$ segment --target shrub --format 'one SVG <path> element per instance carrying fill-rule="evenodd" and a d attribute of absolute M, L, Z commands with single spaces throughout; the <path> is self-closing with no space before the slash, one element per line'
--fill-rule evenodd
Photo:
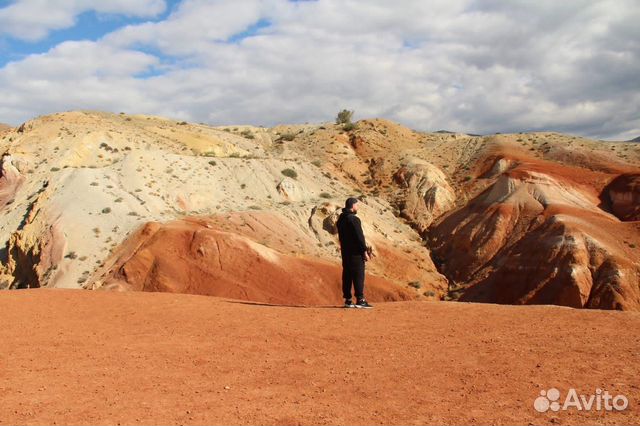
<path fill-rule="evenodd" d="M 111 212 L 111 208 L 109 207 L 105 207 L 107 208 L 103 208 L 102 211 L 103 214 L 107 214 Z"/>
<path fill-rule="evenodd" d="M 216 161 L 212 160 L 207 163 L 212 166 L 216 166 L 217 165 Z"/>
<path fill-rule="evenodd" d="M 324 192 L 320 194 L 320 197 L 323 198 L 328 199 L 332 198 L 331 194 L 327 193 L 328 192 Z"/>
<path fill-rule="evenodd" d="M 417 289 L 421 288 L 421 283 L 418 281 L 413 281 L 408 283 L 409 286 L 414 288 Z"/>
<path fill-rule="evenodd" d="M 186 121 L 182 121 L 177 124 L 179 125 L 187 125 L 187 122 Z"/>
<path fill-rule="evenodd" d="M 336 124 L 348 124 L 350 123 L 354 113 L 354 111 L 351 111 L 344 109 L 338 113 L 336 119 Z"/>
<path fill-rule="evenodd" d="M 50 170 L 50 171 L 55 172 L 59 171 L 61 169 L 57 167 L 52 167 Z"/>
<path fill-rule="evenodd" d="M 296 179 L 297 177 L 298 176 L 296 171 L 292 169 L 288 168 L 284 169 L 281 172 L 283 175 L 291 178 Z"/>
<path fill-rule="evenodd" d="M 468 175 L 464 177 L 464 181 L 469 181 L 473 179 L 474 178 L 470 175 Z"/>
<path fill-rule="evenodd" d="M 347 123 L 343 125 L 343 130 L 348 132 L 351 131 L 355 130 L 357 128 L 356 124 L 352 123 Z"/>
<path fill-rule="evenodd" d="M 68 253 L 67 254 L 65 257 L 71 259 L 75 259 L 77 258 L 77 254 L 73 251 L 72 251 Z"/>
<path fill-rule="evenodd" d="M 245 189 L 246 188 L 246 184 L 242 183 L 241 185 L 241 189 Z"/>
<path fill-rule="evenodd" d="M 296 135 L 292 133 L 286 133 L 282 135 L 281 135 L 280 139 L 286 141 L 292 141 L 295 139 Z"/>
<path fill-rule="evenodd" d="M 311 162 L 313 163 L 312 164 L 317 167 L 320 167 L 322 163 L 320 160 L 315 160 Z"/>
<path fill-rule="evenodd" d="M 434 291 L 430 290 L 423 293 L 423 295 L 427 297 L 435 297 L 436 295 L 436 293 Z"/>
<path fill-rule="evenodd" d="M 248 139 L 253 139 L 255 138 L 253 134 L 250 129 L 244 129 L 240 134 L 244 137 Z"/>

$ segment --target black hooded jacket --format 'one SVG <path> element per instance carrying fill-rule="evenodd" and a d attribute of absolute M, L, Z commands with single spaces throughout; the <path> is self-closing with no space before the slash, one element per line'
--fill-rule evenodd
<path fill-rule="evenodd" d="M 351 210 L 344 208 L 337 222 L 337 226 L 341 248 L 342 256 L 364 255 L 367 250 L 364 234 L 363 233 L 360 219 Z"/>

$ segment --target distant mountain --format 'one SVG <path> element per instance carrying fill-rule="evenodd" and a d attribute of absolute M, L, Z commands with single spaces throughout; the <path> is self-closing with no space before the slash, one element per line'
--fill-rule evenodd
<path fill-rule="evenodd" d="M 640 142 L 640 136 L 637 137 L 628 141 L 629 142 Z"/>

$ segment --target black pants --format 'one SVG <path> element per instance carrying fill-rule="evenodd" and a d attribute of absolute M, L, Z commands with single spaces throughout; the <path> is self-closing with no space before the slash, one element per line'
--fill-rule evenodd
<path fill-rule="evenodd" d="M 352 295 L 351 293 L 352 285 L 355 291 L 355 295 L 357 299 L 364 299 L 365 261 L 363 255 L 352 255 L 350 256 L 343 256 L 342 259 L 343 270 L 342 277 L 342 286 L 344 299 L 351 299 Z"/>

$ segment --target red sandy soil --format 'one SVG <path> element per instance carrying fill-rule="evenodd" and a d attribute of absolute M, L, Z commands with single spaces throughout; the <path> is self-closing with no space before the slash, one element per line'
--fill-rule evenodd
<path fill-rule="evenodd" d="M 92 292 L 77 290 L 36 289 L 0 293 L 1 318 L 0 424 L 461 424 L 628 424 L 640 422 L 640 354 L 640 313 L 584 310 L 545 306 L 523 307 L 441 302 L 385 302 L 368 311 L 325 307 L 302 308 L 253 304 L 194 295 L 132 292 Z M 628 396 L 629 408 L 622 412 L 592 412 L 572 411 L 538 414 L 532 405 L 540 390 L 556 387 L 565 395 L 569 387 L 589 396 L 598 388 Z"/>

